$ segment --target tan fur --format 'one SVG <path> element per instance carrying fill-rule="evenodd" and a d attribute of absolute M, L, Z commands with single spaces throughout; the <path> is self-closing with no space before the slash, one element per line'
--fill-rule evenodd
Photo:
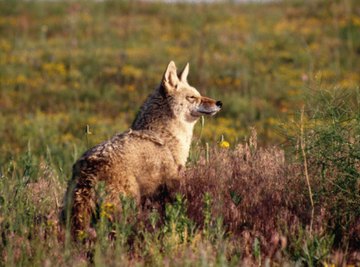
<path fill-rule="evenodd" d="M 90 223 L 91 217 L 95 212 L 96 204 L 96 186 L 99 181 L 104 181 L 106 191 L 105 202 L 120 206 L 119 199 L 121 194 L 134 197 L 139 205 L 142 196 L 150 196 L 156 192 L 160 185 L 165 185 L 170 188 L 175 188 L 179 181 L 178 171 L 185 165 L 189 152 L 194 126 L 199 117 L 203 115 L 213 115 L 221 109 L 221 102 L 208 98 L 200 96 L 199 92 L 188 84 L 187 77 L 189 70 L 188 63 L 179 77 L 174 62 L 170 62 L 165 72 L 160 86 L 146 100 L 132 125 L 131 129 L 123 133 L 119 134 L 87 151 L 73 166 L 73 177 L 69 183 L 68 189 L 65 198 L 65 210 L 67 209 L 70 215 L 69 219 L 74 234 L 87 229 Z"/>

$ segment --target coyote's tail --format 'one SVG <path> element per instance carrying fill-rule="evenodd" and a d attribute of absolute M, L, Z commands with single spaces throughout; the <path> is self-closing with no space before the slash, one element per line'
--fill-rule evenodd
<path fill-rule="evenodd" d="M 65 195 L 63 209 L 61 213 L 61 220 L 66 227 L 66 228 L 71 230 L 72 237 L 76 240 L 77 239 L 84 235 L 90 225 L 91 219 L 95 213 L 96 207 L 95 180 L 96 181 L 92 175 L 84 175 L 84 174 L 79 177 L 75 176 L 69 181 L 66 193 Z"/>

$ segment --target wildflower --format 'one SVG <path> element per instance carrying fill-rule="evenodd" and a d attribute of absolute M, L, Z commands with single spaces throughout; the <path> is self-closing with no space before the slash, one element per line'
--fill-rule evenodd
<path fill-rule="evenodd" d="M 130 85 L 126 85 L 126 87 L 125 87 L 127 91 L 132 92 L 136 90 L 136 88 L 134 84 L 128 84 Z"/>
<path fill-rule="evenodd" d="M 230 147 L 230 146 L 229 142 L 228 142 L 224 140 L 220 142 L 219 145 L 221 148 L 226 148 L 226 149 Z"/>
<path fill-rule="evenodd" d="M 7 52 L 9 52 L 10 51 L 12 47 L 11 48 L 11 44 L 8 40 L 2 39 L 0 41 L 0 51 Z"/>
<path fill-rule="evenodd" d="M 354 16 L 353 18 L 352 16 L 352 21 L 353 25 L 359 27 L 360 25 L 360 17 L 356 16 Z"/>
<path fill-rule="evenodd" d="M 84 240 L 87 236 L 88 235 L 84 232 L 86 231 L 81 230 L 79 232 L 78 230 L 77 236 L 79 240 Z"/>
<path fill-rule="evenodd" d="M 114 204 L 110 203 L 104 203 L 103 208 L 108 210 L 111 211 L 114 209 Z"/>
<path fill-rule="evenodd" d="M 308 75 L 305 73 L 304 72 L 301 76 L 301 80 L 304 82 L 307 82 L 309 79 Z"/>
<path fill-rule="evenodd" d="M 42 66 L 42 68 L 47 75 L 52 76 L 58 76 L 56 75 L 64 76 L 66 73 L 66 69 L 64 64 L 62 63 L 44 63 Z"/>
<path fill-rule="evenodd" d="M 21 74 L 17 76 L 16 77 L 15 83 L 19 85 L 22 85 L 26 83 L 27 82 L 27 78 L 23 75 Z"/>
<path fill-rule="evenodd" d="M 112 218 L 111 214 L 114 212 L 114 204 L 110 203 L 104 203 L 102 206 L 101 212 L 100 216 L 103 218 L 107 218 L 107 219 L 111 220 Z"/>
<path fill-rule="evenodd" d="M 139 69 L 134 66 L 130 65 L 124 65 L 121 70 L 121 74 L 126 77 L 130 77 L 136 79 L 140 78 L 142 75 L 142 70 Z"/>

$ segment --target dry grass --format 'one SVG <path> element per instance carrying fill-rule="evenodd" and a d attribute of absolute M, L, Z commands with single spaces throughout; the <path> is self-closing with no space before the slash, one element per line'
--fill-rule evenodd
<path fill-rule="evenodd" d="M 97 227 L 97 238 L 82 244 L 71 244 L 66 236 L 66 229 L 58 221 L 62 193 L 65 189 L 49 166 L 43 162 L 39 163 L 37 180 L 26 183 L 23 191 L 18 193 L 27 208 L 26 220 L 22 226 L 17 224 L 18 214 L 10 211 L 5 212 L 4 216 L 12 215 L 15 227 L 10 225 L 11 218 L 2 218 L 2 262 L 7 265 L 37 262 L 46 265 L 81 265 L 91 261 L 96 265 L 119 265 L 119 258 L 124 265 L 138 264 L 143 265 L 176 265 L 181 266 L 188 263 L 196 264 L 204 261 L 210 264 L 220 264 L 221 260 L 226 265 L 233 266 L 241 263 L 247 266 L 269 263 L 282 265 L 299 263 L 319 265 L 324 262 L 332 262 L 341 266 L 346 263 L 355 263 L 360 261 L 360 256 L 357 246 L 359 238 L 359 218 L 354 217 L 344 230 L 347 234 L 340 240 L 334 240 L 333 226 L 337 222 L 332 213 L 336 200 L 325 196 L 316 198 L 313 231 L 310 233 L 311 215 L 311 205 L 302 165 L 297 163 L 288 163 L 285 159 L 284 151 L 276 147 L 264 148 L 258 146 L 254 129 L 248 142 L 237 145 L 234 149 L 215 147 L 210 148 L 207 162 L 205 146 L 198 161 L 191 166 L 183 173 L 184 181 L 178 192 L 160 192 L 159 196 L 147 200 L 140 212 L 125 201 L 126 211 L 120 222 L 112 223 L 101 217 Z M 324 184 L 315 180 L 312 185 L 316 196 Z M 309 168 L 310 175 L 316 177 L 317 168 Z M 10 190 L 17 191 L 18 186 L 13 186 Z M 314 166 L 314 162 L 310 160 L 310 166 Z"/>

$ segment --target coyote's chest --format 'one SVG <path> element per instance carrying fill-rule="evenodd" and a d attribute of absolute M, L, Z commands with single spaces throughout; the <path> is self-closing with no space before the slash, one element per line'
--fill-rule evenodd
<path fill-rule="evenodd" d="M 179 151 L 178 155 L 179 157 L 179 161 L 180 165 L 185 166 L 189 153 L 191 142 L 191 137 L 185 137 L 187 138 L 183 138 L 183 140 L 179 140 Z"/>
<path fill-rule="evenodd" d="M 193 125 L 186 125 L 186 127 L 180 127 L 172 132 L 176 133 L 174 137 L 174 141 L 169 143 L 169 147 L 170 149 L 173 153 L 175 159 L 179 165 L 185 166 L 189 154 L 191 143 L 193 131 Z"/>

